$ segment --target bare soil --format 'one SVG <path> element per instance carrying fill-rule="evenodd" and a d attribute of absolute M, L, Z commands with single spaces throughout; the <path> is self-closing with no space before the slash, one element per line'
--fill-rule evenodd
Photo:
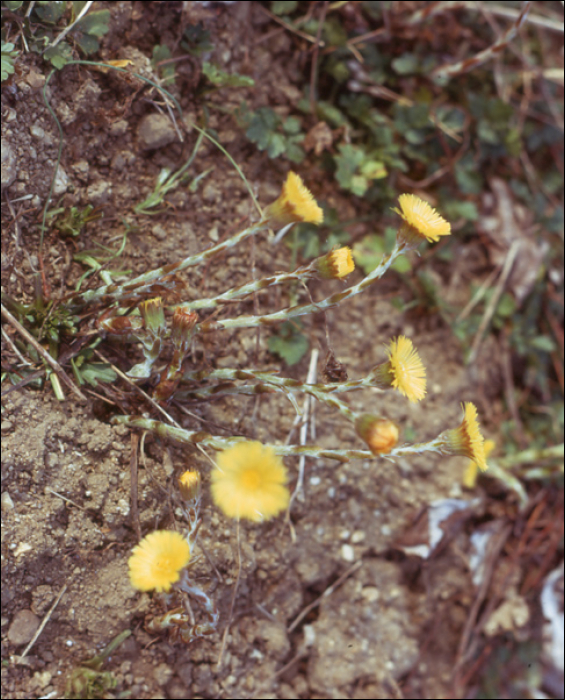
<path fill-rule="evenodd" d="M 81 405 L 67 390 L 67 401 L 57 402 L 48 384 L 40 391 L 27 387 L 4 397 L 2 420 L 2 659 L 2 698 L 62 697 L 71 673 L 126 628 L 133 632 L 104 665 L 117 682 L 105 697 L 168 698 L 341 698 L 450 697 L 454 659 L 474 592 L 468 564 L 469 533 L 483 514 L 476 500 L 446 545 L 428 561 L 405 552 L 406 534 L 427 505 L 444 497 L 474 499 L 460 487 L 466 459 L 420 456 L 410 459 L 337 462 L 307 459 L 304 498 L 293 503 L 290 525 L 282 518 L 260 525 L 241 524 L 241 577 L 221 665 L 218 661 L 238 569 L 236 526 L 213 506 L 207 489 L 209 465 L 198 452 L 146 435 L 139 460 L 139 507 L 142 532 L 171 527 L 175 515 L 170 496 L 176 476 L 189 467 L 203 470 L 205 491 L 200 538 L 201 556 L 193 568 L 194 579 L 216 597 L 221 615 L 218 633 L 187 646 L 166 636 L 149 635 L 143 628 L 145 616 L 160 609 L 155 597 L 131 589 L 126 565 L 136 537 L 130 516 L 130 430 L 112 424 L 102 401 L 86 387 L 89 403 Z M 188 157 L 197 137 L 189 123 L 201 113 L 196 60 L 178 64 L 176 94 L 184 110 L 181 144 L 158 92 L 132 78 L 73 65 L 53 77 L 47 92 L 64 130 L 64 148 L 56 199 L 63 206 L 94 204 L 104 215 L 75 240 L 48 233 L 42 261 L 54 298 L 70 292 L 84 270 L 71 257 L 100 243 L 116 248 L 127 220 L 132 226 L 125 251 L 115 264 L 135 275 L 204 249 L 243 226 L 254 211 L 241 180 L 220 152 L 203 143 L 193 167 L 194 175 L 213 167 L 194 194 L 181 186 L 167 198 L 167 210 L 155 216 L 134 217 L 131 209 L 151 191 L 161 167 L 178 168 Z M 407 290 L 394 272 L 380 284 L 329 313 L 305 318 L 305 328 L 323 363 L 327 349 L 326 330 L 336 357 L 356 378 L 384 359 L 383 344 L 400 332 L 414 339 L 428 372 L 428 397 L 419 405 L 408 404 L 399 394 L 351 393 L 350 407 L 385 414 L 402 425 L 404 433 L 423 440 L 459 423 L 461 400 L 483 401 L 486 377 L 468 376 L 459 344 L 438 317 L 400 313 L 391 302 Z M 253 76 L 256 89 L 224 89 L 208 96 L 209 124 L 246 174 L 263 205 L 276 198 L 287 169 L 283 160 L 271 161 L 244 138 L 229 114 L 245 99 L 254 107 L 269 105 L 284 112 L 296 98 L 304 67 L 285 31 L 263 42 L 265 16 L 246 2 L 232 7 L 196 10 L 211 29 L 215 61 L 227 70 Z M 17 175 L 8 190 L 10 199 L 32 194 L 32 199 L 13 204 L 18 223 L 3 238 L 3 258 L 9 265 L 3 288 L 22 302 L 31 300 L 31 273 L 39 268 L 37 221 L 51 181 L 58 143 L 57 131 L 41 97 L 46 68 L 31 54 L 21 62 L 22 72 L 2 94 L 2 139 L 15 154 Z M 223 435 L 238 434 L 266 442 L 286 441 L 296 416 L 291 405 L 279 394 L 259 397 L 231 397 L 171 410 L 182 425 Z M 112 32 L 103 39 L 102 59 L 130 58 L 134 70 L 155 78 L 149 59 L 153 45 L 178 42 L 184 23 L 195 18 L 180 15 L 181 3 L 112 3 Z M 182 276 L 187 298 L 214 293 L 254 277 L 289 268 L 290 250 L 265 234 Z M 211 334 L 196 344 L 194 367 L 279 368 L 283 375 L 306 379 L 309 356 L 290 369 L 267 351 L 268 331 Z M 349 423 L 323 405 L 315 411 L 316 443 L 324 447 L 361 446 Z M 355 217 L 355 204 L 305 165 L 299 170 L 317 198 L 337 207 L 343 220 Z M 455 269 L 434 268 L 443 294 L 460 294 L 466 280 Z M 287 305 L 287 288 L 263 291 L 256 301 L 263 312 Z M 125 371 L 133 364 L 132 349 L 104 343 L 102 352 Z M 15 663 L 58 595 L 61 599 L 26 657 Z M 310 284 L 312 297 L 322 298 L 340 286 L 338 280 Z M 337 580 L 339 584 L 289 632 L 293 620 Z M 162 113 L 162 134 L 145 119 Z M 253 300 L 236 306 L 237 312 L 253 311 Z M 287 460 L 294 484 L 297 461 Z M 356 225 L 352 236 L 372 229 Z"/>

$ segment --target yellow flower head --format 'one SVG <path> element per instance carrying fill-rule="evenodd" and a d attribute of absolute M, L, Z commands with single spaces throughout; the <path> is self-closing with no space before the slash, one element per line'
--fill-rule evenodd
<path fill-rule="evenodd" d="M 288 506 L 290 495 L 286 485 L 287 471 L 280 457 L 276 455 L 274 449 L 255 441 L 246 441 L 238 444 L 221 452 L 217 457 L 217 464 L 211 475 L 211 489 L 214 502 L 228 517 L 249 519 L 256 522 L 274 517 Z"/>
<path fill-rule="evenodd" d="M 172 585 L 179 580 L 181 570 L 188 564 L 190 557 L 190 548 L 188 543 L 181 534 L 173 531 L 160 530 L 148 534 L 133 550 L 128 562 L 130 581 L 133 587 L 144 592 L 155 589 L 159 592 L 168 591 Z"/>
<path fill-rule="evenodd" d="M 198 501 L 201 493 L 201 476 L 199 472 L 191 470 L 187 470 L 180 476 L 178 480 L 180 492 L 183 499 L 188 502 L 193 501 Z"/>
<path fill-rule="evenodd" d="M 355 428 L 357 433 L 368 445 L 372 453 L 376 455 L 389 453 L 398 443 L 399 435 L 399 430 L 395 423 L 387 419 L 367 414 L 364 414 L 357 417 L 355 424 Z"/>
<path fill-rule="evenodd" d="M 440 214 L 425 201 L 414 195 L 408 194 L 401 194 L 399 200 L 400 210 L 394 209 L 402 218 L 404 222 L 399 231 L 399 239 L 410 244 L 418 244 L 422 239 L 437 242 L 441 236 L 451 235 L 451 225 Z"/>
<path fill-rule="evenodd" d="M 411 340 L 400 335 L 397 339 L 391 341 L 387 353 L 389 357 L 389 369 L 392 379 L 392 386 L 412 402 L 420 401 L 426 395 L 426 373 L 425 368 Z"/>
<path fill-rule="evenodd" d="M 465 456 L 472 460 L 476 463 L 481 471 L 486 471 L 487 467 L 485 453 L 484 437 L 482 436 L 477 418 L 477 410 L 474 404 L 470 402 L 462 404 L 464 412 L 463 420 L 459 427 L 455 429 L 446 431 L 443 435 L 449 454 Z"/>
<path fill-rule="evenodd" d="M 292 223 L 307 222 L 318 225 L 323 222 L 323 212 L 316 202 L 312 194 L 305 186 L 300 176 L 291 171 L 288 175 L 278 199 L 266 208 L 266 216 L 272 225 L 285 226 Z"/>
<path fill-rule="evenodd" d="M 355 267 L 350 247 L 343 247 L 332 251 L 314 261 L 314 266 L 320 276 L 325 279 L 340 279 L 348 275 L 353 271 Z"/>
<path fill-rule="evenodd" d="M 475 487 L 478 474 L 479 466 L 475 461 L 469 461 L 469 462 L 463 477 L 463 484 L 465 487 L 470 489 Z M 487 439 L 484 444 L 485 458 L 486 459 L 496 446 L 495 440 Z"/>

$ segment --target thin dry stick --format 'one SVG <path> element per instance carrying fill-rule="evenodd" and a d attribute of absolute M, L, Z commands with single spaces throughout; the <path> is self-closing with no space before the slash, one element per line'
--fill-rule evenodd
<path fill-rule="evenodd" d="M 500 270 L 497 266 L 491 272 L 481 285 L 470 301 L 458 315 L 454 322 L 458 323 L 466 318 L 477 304 L 481 301 L 487 291 L 491 286 Z"/>
<path fill-rule="evenodd" d="M 327 597 L 333 593 L 344 581 L 344 580 L 361 567 L 363 562 L 359 560 L 350 567 L 330 586 L 315 600 L 310 604 L 304 608 L 287 629 L 287 633 L 291 633 L 309 612 L 320 604 L 323 598 Z"/>
<path fill-rule="evenodd" d="M 85 507 L 81 506 L 72 500 L 54 490 L 49 487 L 45 487 L 45 491 L 49 492 L 56 496 L 62 500 L 81 510 L 86 512 L 87 509 Z"/>
<path fill-rule="evenodd" d="M 20 361 L 24 366 L 32 366 L 32 363 L 23 356 L 15 345 L 2 325 L 2 335 L 7 343 L 9 345 Z"/>
<path fill-rule="evenodd" d="M 238 518 L 236 527 L 238 559 L 238 567 L 236 580 L 233 591 L 228 618 L 222 641 L 220 652 L 217 663 L 216 670 L 219 671 L 221 667 L 222 662 L 230 626 L 232 621 L 234 605 L 240 580 L 241 570 L 241 557 L 240 534 L 240 522 Z"/>
<path fill-rule="evenodd" d="M 22 654 L 18 657 L 17 661 L 21 662 L 28 653 L 43 630 L 51 616 L 67 589 L 67 584 L 64 584 L 63 588 L 62 588 L 53 604 L 46 614 L 39 627 L 31 640 L 24 650 Z"/>
<path fill-rule="evenodd" d="M 82 9 L 72 23 L 63 29 L 63 31 L 45 48 L 43 52 L 47 51 L 47 49 L 55 47 L 78 23 L 87 12 L 94 3 L 94 0 L 91 0 L 86 2 Z"/>
<path fill-rule="evenodd" d="M 87 399 L 72 381 L 64 370 L 59 364 L 41 345 L 17 320 L 2 304 L 1 307 L 1 313 L 5 320 L 9 322 L 24 339 L 31 344 L 34 348 L 56 373 L 59 378 L 72 390 L 79 399 L 86 402 Z"/>
<path fill-rule="evenodd" d="M 303 410 L 303 421 L 300 429 L 299 444 L 304 446 L 307 442 L 308 426 L 313 408 L 313 403 L 314 399 L 311 395 L 307 395 L 305 399 Z M 303 493 L 304 474 L 305 466 L 305 457 L 302 455 L 299 459 L 299 464 L 298 477 L 295 489 L 292 495 L 290 503 L 296 498 L 300 498 Z M 312 352 L 306 382 L 306 384 L 316 384 L 317 366 L 319 351 L 316 347 Z"/>
<path fill-rule="evenodd" d="M 137 433 L 132 432 L 130 436 L 131 438 L 130 476 L 130 489 L 131 513 L 132 523 L 136 533 L 139 542 L 141 539 L 141 530 L 138 505 L 138 458 L 139 436 Z"/>
<path fill-rule="evenodd" d="M 516 399 L 516 390 L 513 377 L 512 360 L 512 354 L 508 338 L 509 330 L 505 329 L 500 340 L 501 350 L 499 357 L 502 370 L 507 405 L 514 422 L 514 435 L 521 448 L 525 449 L 528 443 L 522 422 L 520 416 Z"/>
<path fill-rule="evenodd" d="M 468 361 L 471 365 L 476 358 L 484 335 L 497 306 L 499 300 L 503 292 L 512 269 L 515 260 L 520 248 L 521 244 L 519 240 L 515 240 L 511 245 L 509 250 L 495 291 L 486 308 L 471 349 Z"/>
<path fill-rule="evenodd" d="M 260 5 L 257 6 L 274 21 L 280 25 L 285 29 L 299 36 L 309 42 L 318 44 L 322 49 L 326 43 L 298 29 L 296 25 L 290 24 L 285 22 L 276 15 L 272 13 L 264 7 Z M 296 24 L 300 23 L 300 20 L 296 23 Z"/>
<path fill-rule="evenodd" d="M 520 14 L 513 25 L 489 47 L 477 53 L 475 56 L 465 59 L 454 64 L 446 64 L 435 68 L 432 72 L 432 76 L 437 78 L 448 79 L 461 74 L 467 72 L 499 55 L 502 50 L 514 39 L 522 25 L 528 14 L 531 6 L 531 1 L 524 2 Z"/>
<path fill-rule="evenodd" d="M 318 23 L 318 27 L 316 35 L 316 42 L 312 56 L 310 80 L 310 111 L 314 116 L 316 113 L 316 83 L 318 60 L 319 49 L 322 32 L 327 12 L 329 2 L 326 0 L 323 4 L 321 15 Z"/>

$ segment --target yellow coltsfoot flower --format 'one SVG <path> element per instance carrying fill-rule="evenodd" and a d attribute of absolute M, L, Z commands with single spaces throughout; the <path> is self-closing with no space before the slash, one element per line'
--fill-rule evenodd
<path fill-rule="evenodd" d="M 477 417 L 477 410 L 474 404 L 470 402 L 465 402 L 462 406 L 464 413 L 462 422 L 458 428 L 450 430 L 444 432 L 440 437 L 444 442 L 443 446 L 448 454 L 465 456 L 475 462 L 481 471 L 486 471 L 488 467 L 486 462 L 484 437 L 481 433 Z"/>
<path fill-rule="evenodd" d="M 277 200 L 267 207 L 265 213 L 266 217 L 273 226 L 285 226 L 292 223 L 303 222 L 313 223 L 319 226 L 323 221 L 323 211 L 318 205 L 311 192 L 307 189 L 299 175 L 291 171 L 288 175 L 286 181 L 283 186 L 281 194 Z"/>
<path fill-rule="evenodd" d="M 214 502 L 228 517 L 248 519 L 257 522 L 269 519 L 286 509 L 291 498 L 286 484 L 287 472 L 281 458 L 277 456 L 273 448 L 265 446 L 255 441 L 246 441 L 238 444 L 219 453 L 216 459 L 216 465 L 211 474 L 211 489 Z"/>
<path fill-rule="evenodd" d="M 479 470 L 479 465 L 474 461 L 470 461 L 465 471 L 462 482 L 465 487 L 470 489 L 475 487 Z M 496 446 L 495 440 L 487 439 L 484 444 L 485 461 Z"/>
<path fill-rule="evenodd" d="M 314 262 L 314 266 L 319 275 L 325 279 L 340 279 L 348 275 L 354 270 L 355 266 L 350 247 L 343 247 L 338 249 L 334 250 L 319 258 Z"/>
<path fill-rule="evenodd" d="M 400 336 L 390 342 L 387 351 L 389 361 L 374 368 L 372 372 L 378 386 L 384 389 L 391 387 L 396 389 L 412 402 L 420 401 L 426 395 L 426 371 L 418 353 L 414 347 L 412 341 L 404 336 Z"/>
<path fill-rule="evenodd" d="M 363 414 L 358 416 L 355 422 L 355 429 L 357 433 L 366 443 L 373 454 L 377 455 L 389 453 L 398 443 L 399 435 L 399 430 L 395 423 L 385 418 L 367 414 Z"/>
<path fill-rule="evenodd" d="M 181 570 L 188 564 L 190 557 L 190 548 L 188 543 L 179 532 L 160 530 L 148 534 L 133 550 L 128 562 L 130 581 L 133 587 L 142 591 L 148 591 L 154 589 L 160 592 L 169 590 L 173 584 L 179 580 Z"/>
<path fill-rule="evenodd" d="M 400 209 L 392 209 L 404 219 L 397 235 L 398 241 L 410 247 L 415 247 L 425 239 L 429 241 L 437 242 L 441 236 L 451 235 L 451 226 L 438 212 L 425 201 L 413 194 L 401 194 L 399 198 Z"/>

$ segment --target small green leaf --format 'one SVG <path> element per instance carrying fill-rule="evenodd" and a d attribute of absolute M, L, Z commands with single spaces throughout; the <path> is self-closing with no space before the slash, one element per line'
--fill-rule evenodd
<path fill-rule="evenodd" d="M 278 0 L 274 0 L 271 4 L 271 10 L 275 15 L 280 16 L 290 14 L 296 10 L 298 4 L 297 0 L 290 0 L 286 1 Z"/>
<path fill-rule="evenodd" d="M 166 61 L 172 57 L 171 51 L 169 49 L 166 45 L 157 45 L 153 47 L 152 64 L 159 72 L 163 81 L 163 85 L 170 85 L 175 83 L 175 67 L 173 63 L 164 65 L 157 65 L 161 62 Z"/>
<path fill-rule="evenodd" d="M 285 155 L 287 159 L 294 163 L 301 163 L 304 159 L 306 154 L 301 146 L 296 143 L 290 142 L 286 146 Z"/>
<path fill-rule="evenodd" d="M 392 60 L 391 65 L 395 72 L 400 75 L 407 75 L 419 72 L 418 71 L 419 65 L 419 59 L 413 54 L 407 53 Z"/>
<path fill-rule="evenodd" d="M 196 25 L 191 25 L 184 31 L 184 38 L 187 40 L 181 42 L 181 47 L 185 49 L 188 53 L 195 56 L 199 56 L 207 52 L 211 51 L 214 47 L 210 40 L 210 32 L 204 28 L 203 22 L 200 22 Z"/>
<path fill-rule="evenodd" d="M 14 44 L 2 41 L 1 46 L 1 81 L 4 82 L 8 77 L 10 75 L 14 73 L 14 63 L 13 59 L 20 53 L 14 50 Z"/>
<path fill-rule="evenodd" d="M 38 17 L 44 22 L 54 24 L 61 18 L 66 9 L 67 2 L 62 1 L 55 1 L 51 2 L 37 2 L 34 10 Z"/>
<path fill-rule="evenodd" d="M 54 47 L 50 47 L 45 51 L 44 56 L 45 59 L 50 61 L 53 66 L 58 70 L 62 69 L 69 61 L 73 60 L 73 57 L 71 47 L 67 44 L 62 42 Z"/>
<path fill-rule="evenodd" d="M 309 349 L 309 340 L 297 328 L 296 323 L 286 322 L 282 324 L 279 333 L 270 337 L 267 342 L 269 350 L 280 357 L 290 366 L 299 362 Z"/>
<path fill-rule="evenodd" d="M 109 25 L 111 14 L 109 10 L 100 10 L 89 13 L 81 19 L 77 26 L 83 33 L 100 38 L 106 34 L 109 30 Z"/>
<path fill-rule="evenodd" d="M 204 61 L 202 65 L 202 69 L 205 76 L 215 85 L 219 87 L 250 87 L 256 83 L 251 77 L 240 75 L 236 73 L 230 74 L 222 70 L 213 64 L 206 61 Z"/>
<path fill-rule="evenodd" d="M 550 336 L 544 335 L 540 335 L 533 339 L 529 343 L 530 347 L 545 352 L 550 353 L 556 351 L 556 345 L 554 341 Z"/>
<path fill-rule="evenodd" d="M 112 370 L 110 366 L 104 363 L 85 363 L 80 368 L 80 374 L 83 380 L 87 382 L 92 386 L 97 387 L 98 382 L 111 383 L 117 379 L 117 374 Z"/>

